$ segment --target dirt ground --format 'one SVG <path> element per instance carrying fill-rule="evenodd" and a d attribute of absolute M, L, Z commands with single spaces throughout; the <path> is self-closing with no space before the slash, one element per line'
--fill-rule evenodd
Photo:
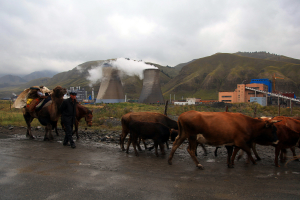
<path fill-rule="evenodd" d="M 25 138 L 26 127 L 0 127 L 0 187 L 1 199 L 116 199 L 229 199 L 300 199 L 300 162 L 295 161 L 289 162 L 286 166 L 282 162 L 280 168 L 274 166 L 274 147 L 258 146 L 257 150 L 262 159 L 255 165 L 245 163 L 245 158 L 236 161 L 234 169 L 228 169 L 226 163 L 226 151 L 224 147 L 219 149 L 217 158 L 213 153 L 216 148 L 207 146 L 208 155 L 204 157 L 202 148 L 198 147 L 198 159 L 205 169 L 201 171 L 197 168 L 186 150 L 187 145 L 186 141 L 176 152 L 173 159 L 173 165 L 168 165 L 167 160 L 170 150 L 166 150 L 166 156 L 155 157 L 154 151 L 143 150 L 138 158 L 134 154 L 132 146 L 128 155 L 121 151 L 118 142 L 119 131 L 96 130 L 98 131 L 80 130 L 80 139 L 76 141 L 76 150 L 62 145 L 63 131 L 59 130 L 60 136 L 55 136 L 54 141 L 43 141 L 44 130 L 34 128 L 33 133 L 36 137 L 35 141 Z M 300 154 L 299 148 L 295 153 Z M 287 156 L 291 156 L 290 149 Z"/>

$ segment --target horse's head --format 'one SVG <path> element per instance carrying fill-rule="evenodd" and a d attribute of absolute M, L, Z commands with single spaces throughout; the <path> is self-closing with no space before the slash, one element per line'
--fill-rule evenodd
<path fill-rule="evenodd" d="M 62 88 L 61 86 L 56 86 L 53 90 L 52 95 L 56 98 L 60 98 L 58 99 L 62 98 L 63 98 L 63 97 L 67 92 L 66 88 Z"/>
<path fill-rule="evenodd" d="M 92 123 L 93 113 L 92 115 L 93 111 L 93 109 L 91 112 L 89 109 L 85 117 L 86 124 L 90 127 L 91 125 L 92 127 Z"/>

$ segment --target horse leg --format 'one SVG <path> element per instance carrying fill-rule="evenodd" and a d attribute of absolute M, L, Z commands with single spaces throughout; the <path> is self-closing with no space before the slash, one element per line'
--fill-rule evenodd
<path fill-rule="evenodd" d="M 79 123 L 76 119 L 75 125 L 75 129 L 73 133 L 73 134 L 76 133 L 76 135 L 77 141 L 79 139 L 78 130 Z"/>
<path fill-rule="evenodd" d="M 231 162 L 231 158 L 233 151 L 233 146 L 225 146 L 227 150 L 227 155 L 228 153 L 227 158 L 227 162 L 228 168 L 233 168 L 233 166 Z"/>
<path fill-rule="evenodd" d="M 189 147 L 187 149 L 188 152 L 192 158 L 196 165 L 196 167 L 198 167 L 200 169 L 204 169 L 204 167 L 199 163 L 195 154 L 196 148 L 198 144 L 196 138 L 196 136 L 190 136 L 188 139 L 189 143 Z"/>

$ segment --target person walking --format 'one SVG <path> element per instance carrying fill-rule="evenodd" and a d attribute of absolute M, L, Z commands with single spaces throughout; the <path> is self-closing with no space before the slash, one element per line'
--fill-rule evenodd
<path fill-rule="evenodd" d="M 65 128 L 65 135 L 63 143 L 64 147 L 65 146 L 69 145 L 69 141 L 72 148 L 76 148 L 76 146 L 74 142 L 72 137 L 73 129 L 73 124 L 75 124 L 76 116 L 76 103 L 77 105 L 76 96 L 77 95 L 76 91 L 71 91 L 70 94 L 70 98 L 64 100 L 61 106 L 61 121 Z"/>

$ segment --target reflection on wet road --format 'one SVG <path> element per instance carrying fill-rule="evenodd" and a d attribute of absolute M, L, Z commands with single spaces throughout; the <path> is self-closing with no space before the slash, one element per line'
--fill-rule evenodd
<path fill-rule="evenodd" d="M 60 141 L 50 142 L 45 142 L 41 139 L 31 140 L 27 139 L 23 136 L 17 136 L 10 138 L 0 138 L 0 187 L 1 199 L 135 199 L 255 199 L 299 199 L 300 179 L 300 162 L 291 162 L 285 167 L 282 163 L 282 168 L 276 168 L 273 163 L 272 146 L 267 154 L 265 146 L 259 150 L 263 158 L 257 165 L 245 164 L 245 159 L 235 162 L 235 169 L 228 169 L 226 163 L 226 155 L 225 148 L 221 149 L 217 158 L 213 154 L 214 147 L 209 147 L 209 156 L 202 156 L 203 152 L 198 153 L 198 157 L 205 170 L 200 170 L 195 167 L 194 163 L 186 151 L 185 145 L 174 154 L 173 165 L 168 165 L 167 160 L 170 150 L 166 150 L 166 156 L 156 157 L 153 151 L 142 151 L 139 157 L 135 156 L 131 148 L 129 154 L 121 151 L 118 145 L 101 143 L 88 143 L 84 141 L 76 141 L 77 148 L 64 147 Z M 299 154 L 299 148 L 296 153 Z"/>

